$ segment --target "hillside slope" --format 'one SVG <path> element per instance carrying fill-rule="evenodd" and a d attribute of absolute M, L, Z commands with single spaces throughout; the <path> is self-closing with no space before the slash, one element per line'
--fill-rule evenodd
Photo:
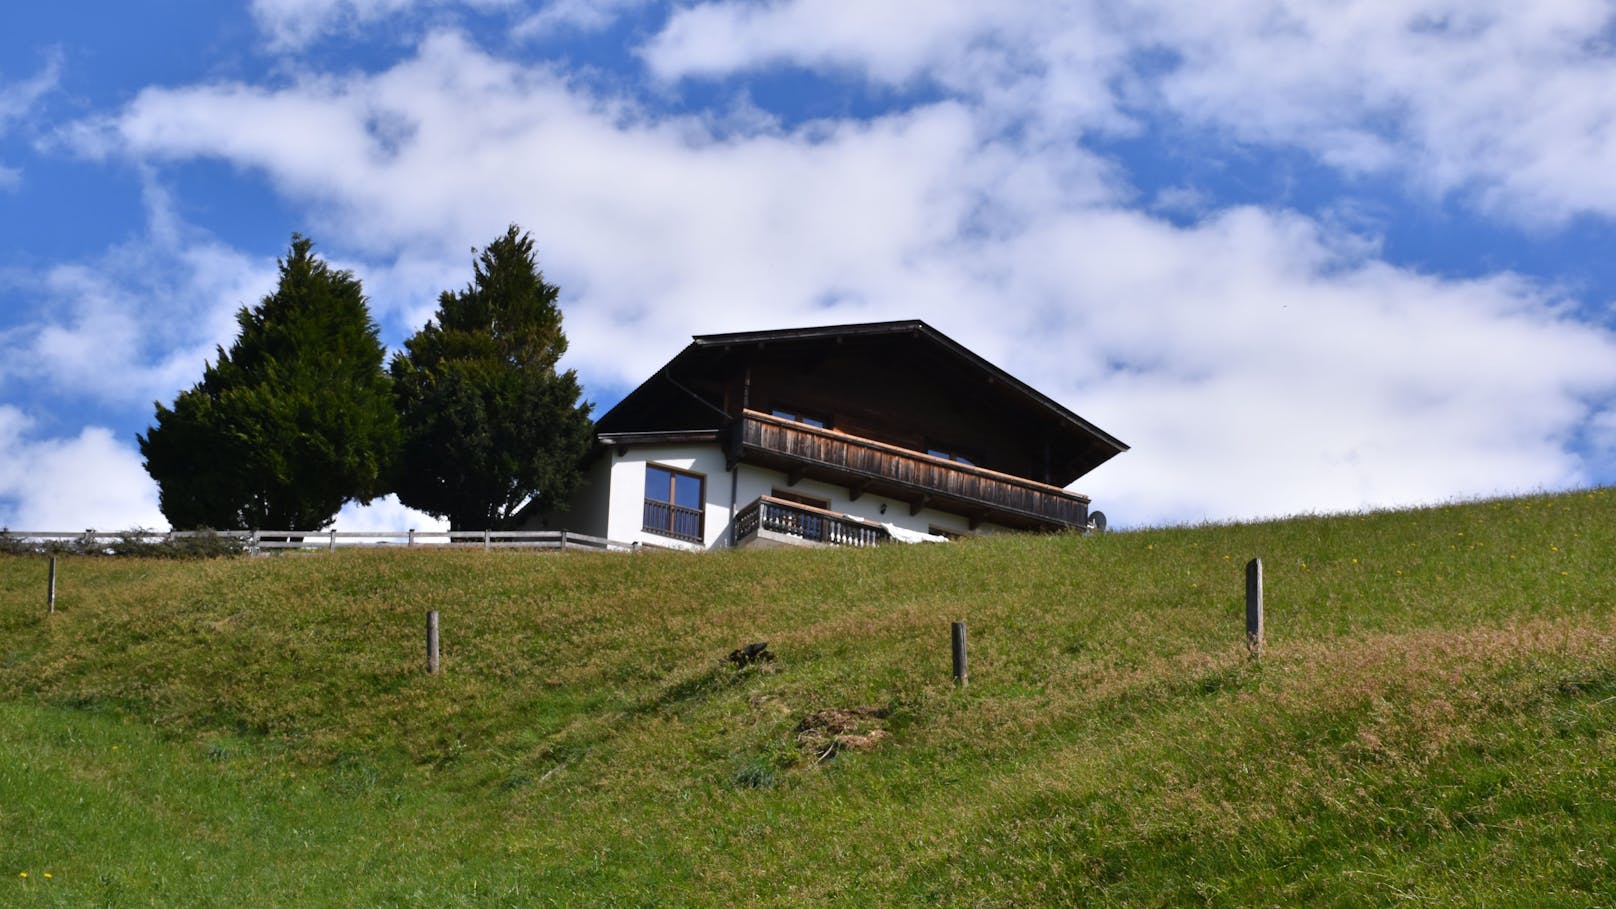
<path fill-rule="evenodd" d="M 56 615 L 44 616 L 44 560 L 0 557 L 0 905 L 233 905 L 294 906 L 771 905 L 1369 905 L 1418 900 L 1467 905 L 1587 905 L 1616 890 L 1616 494 L 1600 491 L 1413 511 L 1073 537 L 1020 537 L 881 549 L 635 555 L 374 551 L 202 562 L 64 559 Z M 1265 560 L 1269 647 L 1258 665 L 1243 647 L 1243 562 Z M 970 624 L 971 683 L 962 691 L 949 680 L 949 622 Z M 445 672 L 423 674 L 423 615 L 441 612 Z M 737 670 L 723 655 L 749 641 L 768 640 L 775 662 Z"/>

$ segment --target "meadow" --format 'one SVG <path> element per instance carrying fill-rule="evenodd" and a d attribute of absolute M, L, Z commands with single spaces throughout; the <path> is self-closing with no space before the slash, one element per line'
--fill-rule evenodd
<path fill-rule="evenodd" d="M 987 538 L 946 545 L 680 554 L 537 553 L 390 549 L 195 561 L 78 557 L 60 559 L 56 614 L 45 614 L 45 558 L 0 555 L 0 906 L 980 906 L 1601 905 L 1616 888 L 1616 493 L 1599 490 L 1425 509 L 1102 534 Z M 1260 662 L 1244 646 L 1244 563 L 1264 559 L 1268 642 Z M 949 625 L 958 619 L 970 627 L 970 685 L 950 679 Z M 423 672 L 426 611 L 441 614 L 443 672 Z M 775 661 L 737 668 L 723 657 L 749 641 L 767 641 Z"/>

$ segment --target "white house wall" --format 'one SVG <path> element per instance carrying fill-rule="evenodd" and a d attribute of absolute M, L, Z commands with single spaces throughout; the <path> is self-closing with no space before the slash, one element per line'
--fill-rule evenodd
<path fill-rule="evenodd" d="M 600 510 L 580 502 L 564 519 L 570 529 L 606 536 L 610 539 L 671 548 L 715 549 L 729 546 L 731 515 L 759 497 L 780 489 L 828 501 L 831 511 L 921 532 L 941 528 L 960 533 L 971 532 L 967 518 L 928 507 L 911 516 L 909 503 L 867 494 L 854 501 L 846 488 L 806 478 L 788 487 L 784 473 L 747 464 L 738 465 L 734 478 L 727 469 L 721 447 L 716 444 L 636 446 L 620 454 L 614 447 L 598 460 L 589 485 L 593 490 L 609 484 L 609 502 Z M 644 477 L 646 464 L 656 464 L 704 476 L 703 542 L 701 546 L 643 530 Z M 1003 528 L 983 524 L 975 532 L 992 532 Z"/>
<path fill-rule="evenodd" d="M 971 531 L 966 517 L 928 507 L 911 516 L 908 502 L 866 493 L 854 501 L 846 487 L 806 478 L 789 487 L 785 473 L 748 464 L 738 464 L 733 481 L 719 444 L 690 445 L 635 446 L 622 453 L 611 447 L 591 464 L 567 512 L 546 514 L 529 523 L 528 529 L 566 529 L 623 542 L 682 549 L 717 549 L 729 546 L 733 488 L 733 513 L 777 489 L 828 501 L 829 510 L 878 523 L 889 523 L 908 530 L 927 532 L 937 528 L 957 533 L 993 533 L 1005 528 L 986 523 Z M 703 543 L 699 545 L 643 530 L 644 477 L 646 464 L 655 464 L 704 476 Z"/>
<path fill-rule="evenodd" d="M 730 478 L 721 449 L 717 444 L 698 445 L 636 446 L 619 455 L 614 447 L 603 460 L 610 459 L 611 495 L 606 535 L 611 539 L 674 548 L 718 548 L 728 538 Z M 643 530 L 645 467 L 652 463 L 704 476 L 703 546 Z"/>

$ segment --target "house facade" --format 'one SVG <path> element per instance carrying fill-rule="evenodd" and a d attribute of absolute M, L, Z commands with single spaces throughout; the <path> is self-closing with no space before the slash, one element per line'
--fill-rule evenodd
<path fill-rule="evenodd" d="M 783 545 L 861 545 L 1002 531 L 1081 529 L 1089 522 L 1089 498 L 1064 488 L 1127 446 L 919 320 L 701 336 L 597 421 L 597 447 L 578 492 L 565 513 L 530 516 L 529 529 L 566 528 L 625 542 L 689 549 Z"/>

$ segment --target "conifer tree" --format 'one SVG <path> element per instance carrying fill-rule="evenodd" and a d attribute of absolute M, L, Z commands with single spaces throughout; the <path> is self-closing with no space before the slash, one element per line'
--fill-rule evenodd
<path fill-rule="evenodd" d="M 436 314 L 390 362 L 403 437 L 398 489 L 401 503 L 448 520 L 454 530 L 511 529 L 521 508 L 535 500 L 547 508 L 562 508 L 579 481 L 579 465 L 592 441 L 591 405 L 579 401 L 581 391 L 574 371 L 556 372 L 556 366 L 567 347 L 557 300 L 558 288 L 545 282 L 535 262 L 532 239 L 513 225 L 478 255 L 472 283 L 458 292 L 442 292 Z"/>
<path fill-rule="evenodd" d="M 329 526 L 345 501 L 367 502 L 387 492 L 399 438 L 390 382 L 383 368 L 385 353 L 358 280 L 349 271 L 335 271 L 311 253 L 312 241 L 294 233 L 288 258 L 279 262 L 279 285 L 256 306 L 238 311 L 239 335 L 228 352 L 220 348 L 216 364 L 205 366 L 202 381 L 178 396 L 172 409 L 156 404 L 156 423 L 138 440 L 147 471 L 159 485 L 161 510 L 174 528 L 312 530 Z"/>

